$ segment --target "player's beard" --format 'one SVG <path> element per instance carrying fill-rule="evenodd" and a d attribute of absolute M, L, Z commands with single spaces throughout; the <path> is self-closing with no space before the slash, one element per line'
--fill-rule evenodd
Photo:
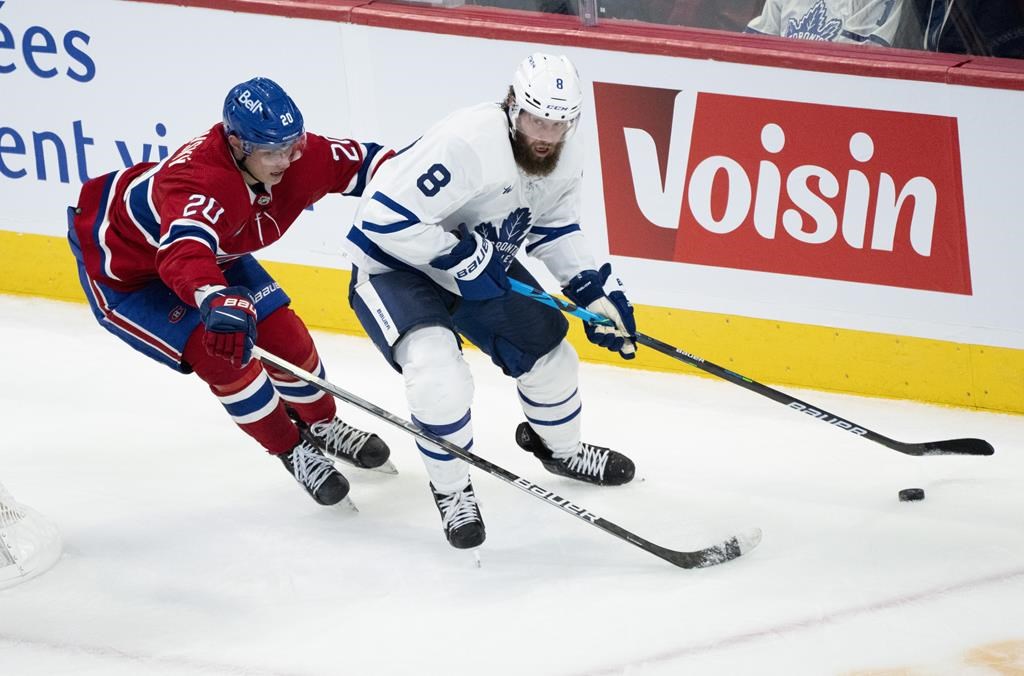
<path fill-rule="evenodd" d="M 518 166 L 528 175 L 542 177 L 550 175 L 557 165 L 564 145 L 564 140 L 551 146 L 551 150 L 546 157 L 537 157 L 532 151 L 524 136 L 518 135 L 511 140 L 514 158 Z"/>

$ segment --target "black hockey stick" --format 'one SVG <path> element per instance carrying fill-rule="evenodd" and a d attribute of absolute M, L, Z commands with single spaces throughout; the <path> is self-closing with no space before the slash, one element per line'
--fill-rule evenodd
<path fill-rule="evenodd" d="M 901 442 L 890 438 L 737 373 L 638 332 L 636 338 L 638 343 L 780 403 L 786 406 L 856 435 L 861 436 L 901 453 L 916 456 L 947 455 L 966 455 L 985 456 L 994 454 L 994 447 L 985 440 L 974 438 L 965 438 L 916 443 Z M 513 291 L 577 317 L 588 323 L 602 325 L 612 325 L 611 320 L 514 279 L 509 279 Z"/>
<path fill-rule="evenodd" d="M 286 372 L 310 385 L 426 441 L 436 444 L 449 453 L 519 489 L 629 543 L 682 568 L 702 568 L 726 562 L 741 556 L 757 546 L 761 539 L 761 529 L 753 528 L 713 546 L 694 551 L 678 551 L 659 546 L 528 480 L 518 476 L 488 461 L 381 408 L 255 346 L 252 355 L 266 364 Z"/>

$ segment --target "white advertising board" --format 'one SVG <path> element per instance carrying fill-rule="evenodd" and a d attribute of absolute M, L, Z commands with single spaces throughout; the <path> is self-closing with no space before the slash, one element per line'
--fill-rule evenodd
<path fill-rule="evenodd" d="M 502 97 L 517 61 L 536 49 L 567 53 L 586 80 L 588 106 L 579 132 L 589 143 L 582 225 L 598 255 L 608 255 L 640 304 L 1024 349 L 1024 269 L 1017 264 L 1024 247 L 1017 206 L 1024 173 L 1016 159 L 1024 156 L 1024 135 L 1019 132 L 1024 92 L 853 76 L 571 47 L 550 46 L 114 0 L 8 0 L 0 6 L 0 229 L 63 236 L 63 206 L 73 202 L 82 179 L 146 157 L 156 158 L 217 122 L 222 96 L 232 84 L 258 74 L 276 79 L 297 99 L 310 130 L 402 147 L 452 108 Z M 341 269 L 340 243 L 354 207 L 353 200 L 328 197 L 263 258 Z"/>
<path fill-rule="evenodd" d="M 156 161 L 219 121 L 224 97 L 231 86 L 259 74 L 278 80 L 301 105 L 309 129 L 335 136 L 350 128 L 348 95 L 340 65 L 341 26 L 326 22 L 107 0 L 8 0 L 0 6 L 0 190 L 0 230 L 64 236 L 66 228 L 65 206 L 75 203 L 82 181 L 142 160 Z M 339 197 L 316 204 L 309 223 L 296 227 L 304 250 L 295 262 L 341 266 L 337 245 L 341 238 L 329 226 L 351 220 L 351 206 Z"/>

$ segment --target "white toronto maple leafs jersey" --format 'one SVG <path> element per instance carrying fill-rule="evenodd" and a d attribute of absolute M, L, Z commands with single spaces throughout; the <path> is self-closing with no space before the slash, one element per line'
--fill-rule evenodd
<path fill-rule="evenodd" d="M 381 166 L 365 190 L 345 243 L 345 252 L 361 273 L 377 274 L 391 270 L 417 270 L 456 294 L 457 286 L 450 275 L 429 265 L 431 260 L 450 251 L 459 240 L 452 233 L 462 222 L 494 243 L 495 255 L 500 255 L 506 269 L 523 244 L 528 254 L 542 260 L 561 285 L 583 270 L 597 267 L 579 227 L 582 175 L 582 151 L 580 135 L 569 137 L 554 172 L 542 178 L 529 176 L 519 169 L 512 154 L 506 113 L 496 104 L 482 104 L 457 111 L 430 128 L 420 139 Z"/>
<path fill-rule="evenodd" d="M 746 32 L 795 38 L 844 43 L 868 43 L 886 46 L 891 46 L 900 21 L 902 0 L 767 0 L 762 13 L 747 25 Z"/>

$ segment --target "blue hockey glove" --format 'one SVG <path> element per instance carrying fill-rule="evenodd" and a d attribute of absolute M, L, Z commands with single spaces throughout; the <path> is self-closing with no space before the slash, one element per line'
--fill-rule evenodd
<path fill-rule="evenodd" d="M 477 232 L 472 232 L 464 222 L 459 227 L 459 231 L 456 235 L 461 239 L 449 252 L 433 259 L 429 264 L 433 267 L 448 272 L 455 279 L 460 295 L 469 300 L 485 300 L 504 296 L 510 287 L 500 255 L 496 255 L 493 244 Z"/>
<path fill-rule="evenodd" d="M 251 360 L 251 353 L 257 337 L 257 316 L 254 299 L 248 289 L 242 286 L 232 286 L 208 293 L 199 305 L 200 316 L 205 328 L 204 346 L 210 355 L 226 359 L 237 368 L 244 366 Z"/>
<path fill-rule="evenodd" d="M 615 327 L 603 326 L 585 323 L 586 335 L 591 342 L 617 353 L 624 359 L 633 359 L 635 355 L 636 327 L 632 305 L 625 295 L 621 281 L 616 277 L 611 277 L 611 265 L 607 262 L 598 270 L 586 270 L 573 277 L 563 289 L 563 293 L 576 305 L 613 320 Z M 610 277 L 613 281 L 611 292 L 606 291 L 605 287 Z"/>

